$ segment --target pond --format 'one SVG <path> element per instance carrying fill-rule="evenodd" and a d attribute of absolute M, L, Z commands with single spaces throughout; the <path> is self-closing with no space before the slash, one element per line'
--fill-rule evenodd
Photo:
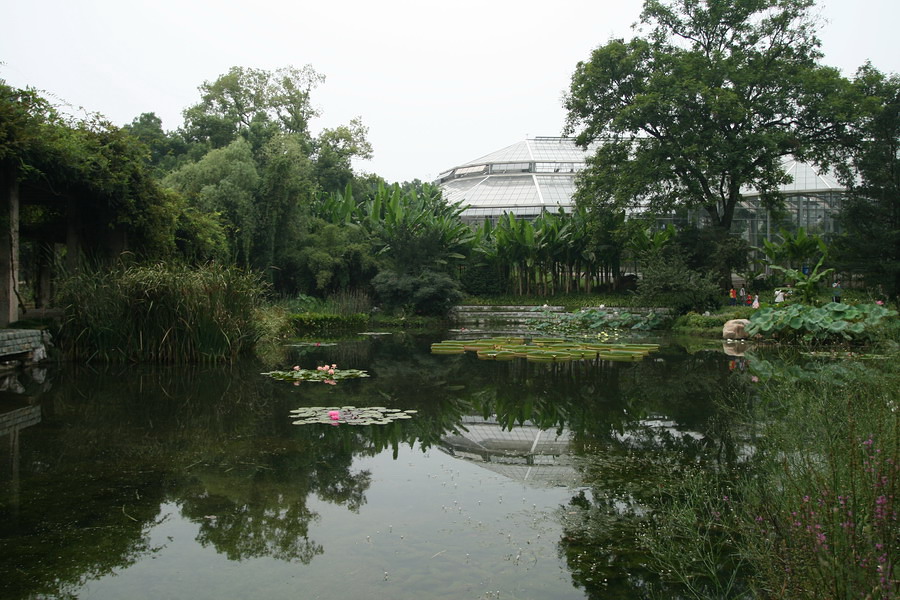
<path fill-rule="evenodd" d="M 320 346 L 296 346 L 280 368 L 326 364 L 368 371 L 370 378 L 294 384 L 262 376 L 271 367 L 251 360 L 233 367 L 54 366 L 0 401 L 0 414 L 21 416 L 18 426 L 0 430 L 0 597 L 108 599 L 209 598 L 477 598 L 637 598 L 657 584 L 634 543 L 634 520 L 668 457 L 737 461 L 743 438 L 722 413 L 720 401 L 745 385 L 742 357 L 726 354 L 721 344 L 700 349 L 669 342 L 642 361 L 500 362 L 479 360 L 473 355 L 434 355 L 428 349 L 434 338 L 395 334 Z M 290 411 L 298 407 L 392 407 L 417 412 L 386 425 L 293 425 Z"/>

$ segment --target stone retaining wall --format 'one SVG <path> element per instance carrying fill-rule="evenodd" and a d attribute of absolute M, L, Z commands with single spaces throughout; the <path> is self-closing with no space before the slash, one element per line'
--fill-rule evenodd
<path fill-rule="evenodd" d="M 493 323 L 521 324 L 537 318 L 541 318 L 545 312 L 558 313 L 566 313 L 564 306 L 497 306 L 475 305 L 459 305 L 450 310 L 449 319 L 459 325 L 478 325 Z M 660 307 L 586 307 L 585 310 L 603 310 L 609 312 L 627 312 L 633 314 L 645 314 L 652 312 L 659 314 L 668 314 L 671 309 Z"/>
<path fill-rule="evenodd" d="M 14 357 L 27 353 L 33 355 L 35 360 L 40 360 L 46 356 L 45 344 L 42 330 L 10 329 L 0 329 L 0 360 Z"/>
<path fill-rule="evenodd" d="M 20 408 L 0 414 L 0 437 L 4 436 L 38 423 L 41 421 L 41 407 L 37 405 Z"/>

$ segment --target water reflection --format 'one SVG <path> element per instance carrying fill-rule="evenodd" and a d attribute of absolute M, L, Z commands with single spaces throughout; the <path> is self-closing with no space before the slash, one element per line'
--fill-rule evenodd
<path fill-rule="evenodd" d="M 403 557 L 403 567 L 384 568 L 388 598 L 420 597 L 451 569 L 445 597 L 473 596 L 482 597 L 504 586 L 522 597 L 633 597 L 651 581 L 633 544 L 645 500 L 655 492 L 654 481 L 675 462 L 707 455 L 725 463 L 737 460 L 743 432 L 735 431 L 720 402 L 747 381 L 733 376 L 722 350 L 691 352 L 671 344 L 650 359 L 638 363 L 576 362 L 551 364 L 479 361 L 471 356 L 436 356 L 427 352 L 433 338 L 398 337 L 345 342 L 332 347 L 297 347 L 284 362 L 310 368 L 325 362 L 370 371 L 371 379 L 342 381 L 336 386 L 307 383 L 295 386 L 258 375 L 273 366 L 249 362 L 234 368 L 91 368 L 66 366 L 48 375 L 48 388 L 31 401 L 41 409 L 41 423 L 18 432 L 2 477 L 7 490 L 0 496 L 0 587 L 2 597 L 104 597 L 112 573 L 129 582 L 154 560 L 170 556 L 176 543 L 158 534 L 174 520 L 193 530 L 194 544 L 233 561 L 271 560 L 328 571 L 336 562 L 356 562 L 369 577 L 386 557 L 366 553 L 393 520 L 423 531 L 440 522 L 433 535 L 446 549 L 394 535 L 392 556 Z M 292 426 L 288 411 L 299 406 L 382 406 L 418 410 L 416 418 L 383 426 Z M 333 597 L 353 597 L 355 590 L 380 598 L 363 576 L 333 582 Z M 398 509 L 396 498 L 369 506 L 369 498 L 388 493 L 375 483 L 404 487 L 399 493 L 422 500 Z M 166 595 L 205 597 L 206 591 L 174 581 Z M 242 571 L 241 579 L 276 578 L 274 565 L 261 569 Z M 509 523 L 536 532 L 519 543 Z M 564 581 L 546 563 L 558 561 L 571 580 Z M 484 494 L 489 489 L 507 500 L 490 504 Z M 542 519 L 544 508 L 552 518 L 552 528 Z M 449 561 L 442 570 L 432 570 L 438 560 Z M 409 572 L 402 582 L 397 569 Z"/>

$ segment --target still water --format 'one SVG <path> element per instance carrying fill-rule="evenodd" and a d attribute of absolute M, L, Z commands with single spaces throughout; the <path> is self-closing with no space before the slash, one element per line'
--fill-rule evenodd
<path fill-rule="evenodd" d="M 160 599 L 297 598 L 467 599 L 640 598 L 656 583 L 634 541 L 643 498 L 653 493 L 662 458 L 734 460 L 736 435 L 720 412 L 720 401 L 742 381 L 742 359 L 725 353 L 721 345 L 698 349 L 671 342 L 642 362 L 578 361 L 560 364 L 479 361 L 474 355 L 430 355 L 429 344 L 440 338 L 397 335 L 342 342 L 332 346 L 297 346 L 277 365 L 252 360 L 234 367 L 157 368 L 56 365 L 20 379 L 23 388 L 0 399 L 6 429 L 0 428 L 0 598 Z M 292 425 L 289 410 L 305 406 L 377 406 L 417 410 L 414 418 L 385 425 Z M 369 371 L 371 378 L 295 385 L 260 375 L 263 371 L 297 365 L 310 369 L 324 363 Z"/>

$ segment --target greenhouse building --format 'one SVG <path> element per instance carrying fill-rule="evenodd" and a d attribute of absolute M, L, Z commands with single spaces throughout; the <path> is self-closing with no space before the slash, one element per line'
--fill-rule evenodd
<path fill-rule="evenodd" d="M 488 220 L 496 221 L 507 212 L 524 219 L 533 219 L 543 212 L 571 211 L 574 207 L 574 196 L 577 174 L 584 170 L 587 153 L 576 145 L 573 138 L 557 137 L 535 137 L 521 141 L 441 173 L 435 183 L 441 187 L 445 199 L 451 203 L 461 202 L 464 208 L 461 216 L 464 221 L 475 224 Z M 753 245 L 760 245 L 762 239 L 769 239 L 781 229 L 794 230 L 802 226 L 808 232 L 827 236 L 835 231 L 834 215 L 845 190 L 834 177 L 818 172 L 810 165 L 788 157 L 783 165 L 794 181 L 781 187 L 785 197 L 785 213 L 777 220 L 761 207 L 758 192 L 748 188 L 743 192 L 744 200 L 735 212 L 732 231 L 748 240 Z M 665 217 L 660 221 L 701 224 L 703 219 L 702 211 L 695 211 L 682 215 Z"/>

